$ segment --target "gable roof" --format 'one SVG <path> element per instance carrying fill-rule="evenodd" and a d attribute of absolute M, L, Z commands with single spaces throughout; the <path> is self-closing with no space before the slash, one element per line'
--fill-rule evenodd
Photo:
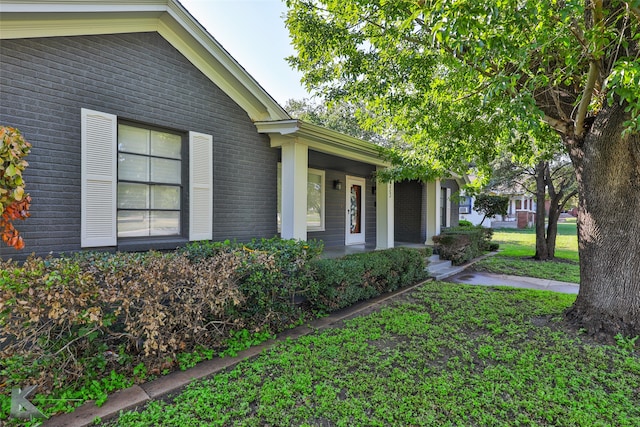
<path fill-rule="evenodd" d="M 389 162 L 380 157 L 380 146 L 323 127 L 292 118 L 177 0 L 0 0 L 0 39 L 12 39 L 128 33 L 157 32 L 242 108 L 256 125 L 258 132 L 270 135 L 272 147 L 277 147 L 286 142 L 302 143 L 318 151 L 383 167 L 389 166 Z"/>
<path fill-rule="evenodd" d="M 145 32 L 157 32 L 239 105 L 244 109 L 253 121 L 289 120 L 290 116 L 206 30 L 177 0 L 32 0 L 12 1 L 0 0 L 0 39 L 8 39 Z"/>

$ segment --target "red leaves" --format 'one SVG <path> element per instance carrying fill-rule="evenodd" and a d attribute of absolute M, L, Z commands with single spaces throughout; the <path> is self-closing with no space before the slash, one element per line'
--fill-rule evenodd
<path fill-rule="evenodd" d="M 7 245 L 19 250 L 23 249 L 25 245 L 22 237 L 14 226 L 12 221 L 19 220 L 24 220 L 30 216 L 29 209 L 31 201 L 31 197 L 27 195 L 20 201 L 13 201 L 10 205 L 6 207 L 0 218 L 0 228 L 2 235 L 2 239 Z"/>
<path fill-rule="evenodd" d="M 21 174 L 29 164 L 22 158 L 30 152 L 31 144 L 25 140 L 17 129 L 6 126 L 0 126 L 0 232 L 3 240 L 6 244 L 19 250 L 23 248 L 25 244 L 17 229 L 13 225 L 14 220 L 23 220 L 30 216 L 28 210 L 32 199 L 24 192 L 24 182 Z"/>

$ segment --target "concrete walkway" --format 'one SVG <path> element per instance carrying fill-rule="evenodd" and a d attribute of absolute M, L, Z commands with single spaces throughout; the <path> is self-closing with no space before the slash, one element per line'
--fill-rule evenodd
<path fill-rule="evenodd" d="M 170 374 L 140 385 L 135 385 L 127 389 L 112 394 L 103 406 L 98 407 L 92 402 L 85 403 L 73 412 L 52 417 L 44 422 L 43 427 L 81 427 L 93 425 L 96 418 L 106 420 L 117 416 L 119 412 L 140 407 L 153 399 L 159 399 L 178 392 L 192 380 L 206 377 L 231 367 L 243 360 L 251 358 L 270 348 L 279 341 L 296 338 L 316 331 L 339 326 L 340 321 L 377 311 L 392 300 L 421 286 L 423 282 L 355 305 L 332 313 L 326 317 L 310 322 L 308 326 L 300 326 L 279 334 L 276 340 L 270 340 L 262 344 L 241 352 L 236 357 L 218 358 L 203 362 L 185 371 L 176 371 Z M 578 284 L 523 277 L 464 271 L 448 278 L 446 282 L 480 285 L 500 285 L 531 289 L 548 290 L 574 294 L 578 292 Z M 462 267 L 470 267 L 471 263 Z"/>
<path fill-rule="evenodd" d="M 575 283 L 564 282 L 552 280 L 499 274 L 469 271 L 464 271 L 447 279 L 448 282 L 476 285 L 495 286 L 509 286 L 517 288 L 521 288 L 541 290 L 547 290 L 564 293 L 577 294 L 579 289 L 579 285 Z"/>

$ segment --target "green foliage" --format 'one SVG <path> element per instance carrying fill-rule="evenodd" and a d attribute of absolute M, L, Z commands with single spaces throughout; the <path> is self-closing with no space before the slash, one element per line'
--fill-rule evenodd
<path fill-rule="evenodd" d="M 2 260 L 0 268 L 0 384 L 4 385 L 0 397 L 3 409 L 8 408 L 8 396 L 4 391 L 18 385 L 37 383 L 39 387 L 33 400 L 48 414 L 69 410 L 92 398 L 100 405 L 112 391 L 165 374 L 177 368 L 186 369 L 215 356 L 234 356 L 240 351 L 273 337 L 274 333 L 301 322 L 312 315 L 297 299 L 321 294 L 321 289 L 332 287 L 317 280 L 309 263 L 321 253 L 322 243 L 275 239 L 261 239 L 242 244 L 234 242 L 198 242 L 176 252 L 117 253 L 87 252 L 59 258 L 29 258 L 24 264 Z M 425 251 L 408 251 L 397 249 L 363 258 L 364 262 L 353 261 L 344 273 L 356 281 L 364 278 L 383 292 L 413 283 L 423 277 Z M 8 412 L 2 412 L 0 419 L 6 419 Z"/>
<path fill-rule="evenodd" d="M 472 222 L 467 220 L 459 220 L 459 222 L 458 226 L 461 227 L 472 227 L 474 226 Z"/>
<path fill-rule="evenodd" d="M 204 380 L 195 381 L 171 401 L 154 401 L 141 411 L 128 411 L 108 425 L 127 427 L 152 425 L 211 426 L 313 425 L 430 426 L 440 425 L 633 426 L 640 421 L 637 390 L 640 385 L 640 354 L 613 346 L 593 343 L 562 321 L 562 314 L 576 296 L 537 291 L 455 285 L 437 282 L 425 284 L 404 301 L 398 301 L 374 313 L 347 321 L 344 326 L 280 343 L 263 354 Z"/>
<path fill-rule="evenodd" d="M 640 118 L 638 83 L 638 43 L 640 23 L 638 5 L 615 0 L 587 10 L 583 0 L 559 2 L 520 1 L 516 7 L 510 2 L 496 2 L 492 0 L 435 1 L 287 0 L 288 12 L 286 22 L 296 54 L 288 59 L 301 72 L 307 88 L 332 101 L 352 103 L 361 109 L 365 128 L 387 134 L 394 132 L 402 138 L 391 155 L 396 168 L 387 174 L 393 179 L 443 176 L 449 170 L 464 172 L 470 161 L 486 171 L 491 160 L 506 150 L 524 159 L 537 151 L 536 142 L 522 136 L 540 130 L 546 122 L 566 136 L 581 134 L 585 128 L 575 130 L 576 114 L 582 119 L 596 116 L 608 103 L 621 102 L 629 113 L 628 129 L 637 129 Z M 597 84 L 589 87 L 590 78 L 595 78 Z"/>
<path fill-rule="evenodd" d="M 607 99 L 610 104 L 617 102 L 625 105 L 625 112 L 630 113 L 631 119 L 624 123 L 625 127 L 624 133 L 640 133 L 640 64 L 636 58 L 632 59 L 628 58 L 625 59 L 621 58 L 612 70 L 606 81 L 606 86 L 610 91 Z M 640 43 L 640 32 L 636 38 L 636 43 Z"/>
<path fill-rule="evenodd" d="M 484 215 L 483 220 L 487 217 L 493 217 L 497 215 L 507 215 L 509 203 L 509 198 L 504 196 L 485 194 L 478 194 L 475 199 L 474 205 L 473 209 L 478 212 Z"/>
<path fill-rule="evenodd" d="M 483 252 L 496 250 L 498 248 L 490 241 L 493 234 L 493 229 L 478 226 L 474 227 L 453 227 L 442 231 L 440 235 L 433 237 L 436 250 L 441 259 L 451 260 L 453 265 L 459 265 L 464 263 L 485 253 Z"/>
<path fill-rule="evenodd" d="M 500 243 L 501 250 L 497 255 L 489 257 L 474 264 L 473 269 L 501 274 L 534 277 L 576 283 L 580 283 L 580 267 L 578 263 L 578 248 L 575 222 L 558 224 L 558 231 L 556 253 L 558 261 L 537 261 L 532 258 L 535 252 L 535 231 L 531 229 L 502 229 L 494 230 L 493 240 Z"/>
<path fill-rule="evenodd" d="M 632 337 L 625 337 L 621 334 L 617 334 L 614 338 L 618 347 L 627 352 L 632 353 L 636 345 L 636 341 L 638 340 L 639 336 Z"/>
<path fill-rule="evenodd" d="M 345 103 L 319 103 L 310 99 L 295 100 L 289 99 L 284 108 L 292 117 L 358 138 L 380 144 L 384 144 L 387 142 L 381 136 L 373 132 L 365 130 L 359 123 L 358 116 L 362 111 L 358 110 L 355 106 Z"/>
<path fill-rule="evenodd" d="M 415 283 L 426 278 L 425 265 L 426 252 L 421 250 L 405 248 L 396 248 L 366 253 L 349 255 L 339 259 L 323 259 L 313 262 L 310 267 L 313 278 L 313 287 L 307 294 L 308 301 L 313 309 L 324 311 L 332 311 Z"/>
<path fill-rule="evenodd" d="M 304 315 L 295 303 L 296 297 L 307 293 L 308 285 L 306 264 L 319 256 L 323 248 L 322 241 L 308 241 L 286 240 L 275 237 L 271 239 L 255 239 L 247 243 L 229 242 L 198 242 L 188 245 L 184 250 L 189 259 L 203 259 L 221 251 L 234 253 L 241 257 L 242 261 L 238 269 L 239 278 L 238 287 L 245 299 L 245 303 L 236 309 L 233 316 L 242 318 L 254 327 L 270 330 L 280 330 L 284 327 L 299 320 Z"/>
<path fill-rule="evenodd" d="M 224 350 L 220 354 L 221 357 L 229 356 L 230 357 L 235 357 L 241 351 L 262 343 L 270 339 L 274 339 L 276 336 L 268 331 L 249 332 L 246 328 L 238 331 L 232 331 L 229 338 L 225 341 Z"/>
<path fill-rule="evenodd" d="M 580 283 L 580 269 L 577 262 L 565 261 L 537 261 L 529 257 L 511 257 L 500 255 L 490 257 L 480 261 L 472 266 L 476 271 L 483 271 L 492 273 L 530 277 L 574 283 Z"/>

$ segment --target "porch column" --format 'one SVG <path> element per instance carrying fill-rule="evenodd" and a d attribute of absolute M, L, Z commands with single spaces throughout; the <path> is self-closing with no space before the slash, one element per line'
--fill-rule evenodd
<path fill-rule="evenodd" d="M 376 186 L 376 249 L 385 249 L 394 247 L 394 186 L 394 182 L 385 183 L 377 181 Z M 377 167 L 378 170 L 382 168 Z"/>
<path fill-rule="evenodd" d="M 440 194 L 440 180 L 435 180 L 424 183 L 424 210 L 425 216 L 424 220 L 426 233 L 425 240 L 425 245 L 433 245 L 432 236 L 439 234 L 440 221 L 439 208 L 440 204 L 439 200 Z"/>
<path fill-rule="evenodd" d="M 306 224 L 307 204 L 308 157 L 308 146 L 293 141 L 289 141 L 281 145 L 282 181 L 282 211 L 281 238 L 288 239 L 307 240 L 307 228 Z"/>
<path fill-rule="evenodd" d="M 445 213 L 446 220 L 446 224 L 441 224 L 442 227 L 450 227 L 451 225 L 451 190 L 450 188 L 446 188 L 446 207 L 445 205 L 446 211 L 446 215 Z"/>

